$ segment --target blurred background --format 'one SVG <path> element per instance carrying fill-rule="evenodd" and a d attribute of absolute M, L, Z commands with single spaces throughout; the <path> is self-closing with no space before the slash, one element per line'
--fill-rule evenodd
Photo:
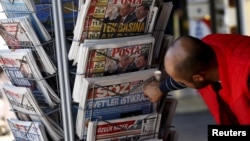
<path fill-rule="evenodd" d="M 212 33 L 237 33 L 246 35 L 250 35 L 250 0 L 172 0 L 174 6 L 166 29 L 165 34 L 173 35 L 174 38 L 178 37 L 182 35 L 191 35 L 195 37 L 200 38 Z M 178 137 L 178 141 L 207 141 L 207 124 L 214 124 L 214 121 L 208 110 L 206 106 L 199 95 L 196 90 L 187 88 L 187 89 L 170 92 L 172 96 L 178 99 L 178 102 L 175 115 L 173 119 L 173 126 L 177 133 Z M 4 129 L 5 123 L 0 120 L 0 140 L 3 141 L 14 140 L 10 133 L 5 136 L 6 127 Z M 7 109 L 2 97 L 0 95 L 0 118 L 3 119 L 2 115 L 6 114 L 3 109 Z M 5 18 L 4 14 L 0 12 L 0 18 Z M 0 44 L 4 44 L 1 39 Z M 163 0 L 167 2 L 171 0 Z"/>

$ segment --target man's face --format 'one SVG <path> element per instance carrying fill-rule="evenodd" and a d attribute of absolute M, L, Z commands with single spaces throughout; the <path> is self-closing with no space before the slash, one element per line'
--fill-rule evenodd
<path fill-rule="evenodd" d="M 140 19 L 147 16 L 147 11 L 143 9 L 145 8 L 142 6 L 141 6 L 137 8 L 136 11 L 136 16 L 139 20 Z"/>
<path fill-rule="evenodd" d="M 143 56 L 141 56 L 137 58 L 136 62 L 136 66 L 139 68 L 141 68 L 145 66 L 146 65 L 146 61 Z"/>
<path fill-rule="evenodd" d="M 129 62 L 129 58 L 121 58 L 119 62 L 119 66 L 122 68 L 126 68 L 127 67 Z"/>
<path fill-rule="evenodd" d="M 127 5 L 122 5 L 120 9 L 119 14 L 123 17 L 127 15 L 127 13 L 128 15 L 130 11 L 130 7 Z"/>

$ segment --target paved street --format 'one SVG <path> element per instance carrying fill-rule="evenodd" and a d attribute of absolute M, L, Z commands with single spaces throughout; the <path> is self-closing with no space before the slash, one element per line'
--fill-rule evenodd
<path fill-rule="evenodd" d="M 175 115 L 172 123 L 176 130 L 179 136 L 178 137 L 178 141 L 207 141 L 207 125 L 209 124 L 213 124 L 215 123 L 213 118 L 207 108 L 200 96 L 196 92 L 195 90 L 189 89 L 185 89 L 187 90 L 177 91 L 173 95 L 178 99 L 178 102 Z"/>
<path fill-rule="evenodd" d="M 206 111 L 201 111 L 190 113 L 180 114 L 176 114 L 174 118 L 173 124 L 179 136 L 178 137 L 178 141 L 207 141 L 207 125 L 210 124 L 214 124 L 214 121 L 209 112 L 210 111 L 204 110 Z"/>

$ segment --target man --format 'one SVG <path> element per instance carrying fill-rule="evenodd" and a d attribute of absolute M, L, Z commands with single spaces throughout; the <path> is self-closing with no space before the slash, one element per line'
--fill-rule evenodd
<path fill-rule="evenodd" d="M 130 64 L 129 57 L 128 55 L 124 55 L 119 58 L 118 67 L 116 68 L 117 69 L 111 72 L 112 71 L 106 71 L 104 72 L 104 76 L 113 75 L 121 74 L 122 73 L 126 73 L 130 72 L 137 71 L 137 68 L 133 68 L 130 66 L 128 65 Z"/>
<path fill-rule="evenodd" d="M 139 6 L 138 6 L 135 11 L 135 14 L 136 18 L 135 22 L 141 22 L 145 23 L 147 20 L 147 18 L 149 11 L 150 10 L 148 5 L 143 4 Z"/>
<path fill-rule="evenodd" d="M 119 14 L 115 20 L 114 21 L 114 22 L 121 23 L 128 23 L 134 20 L 135 18 L 134 16 L 130 14 L 131 9 L 131 5 L 129 4 L 124 4 L 120 7 Z"/>
<path fill-rule="evenodd" d="M 139 70 L 145 70 L 147 68 L 147 64 L 148 56 L 147 54 L 141 54 L 137 57 L 136 61 L 135 65 L 136 63 L 136 68 Z"/>
<path fill-rule="evenodd" d="M 198 89 L 198 90 L 218 124 L 250 124 L 250 50 L 250 37 L 233 34 L 211 34 L 200 40 L 190 36 L 181 37 L 174 41 L 165 54 L 164 63 L 166 73 L 174 80 L 177 85 L 176 89 L 180 88 L 189 87 Z M 169 91 L 167 84 L 170 83 L 163 82 L 159 88 L 160 83 L 154 82 L 144 87 L 144 94 L 150 98 L 152 102 L 157 102 L 162 98 L 163 94 Z"/>

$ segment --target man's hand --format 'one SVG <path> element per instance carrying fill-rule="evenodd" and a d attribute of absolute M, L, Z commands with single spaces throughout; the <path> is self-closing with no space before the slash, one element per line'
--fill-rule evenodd
<path fill-rule="evenodd" d="M 160 90 L 160 82 L 156 81 L 154 81 L 144 86 L 144 95 L 147 97 L 149 97 L 150 101 L 154 103 L 158 102 L 162 98 L 163 94 Z"/>

